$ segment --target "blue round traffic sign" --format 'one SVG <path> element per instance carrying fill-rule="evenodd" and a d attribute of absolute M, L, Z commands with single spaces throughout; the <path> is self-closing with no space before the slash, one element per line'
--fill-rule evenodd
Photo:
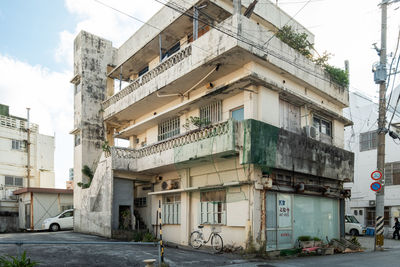
<path fill-rule="evenodd" d="M 377 192 L 382 189 L 382 187 L 381 183 L 377 182 L 373 182 L 370 187 L 372 188 L 370 189 L 374 191 Z"/>

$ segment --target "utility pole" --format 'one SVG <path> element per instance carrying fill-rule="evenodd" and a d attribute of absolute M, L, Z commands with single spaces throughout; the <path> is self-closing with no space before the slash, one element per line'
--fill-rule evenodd
<path fill-rule="evenodd" d="M 27 186 L 29 189 L 30 185 L 30 116 L 29 111 L 30 113 L 30 108 L 27 108 L 27 144 L 26 142 L 27 150 Z"/>

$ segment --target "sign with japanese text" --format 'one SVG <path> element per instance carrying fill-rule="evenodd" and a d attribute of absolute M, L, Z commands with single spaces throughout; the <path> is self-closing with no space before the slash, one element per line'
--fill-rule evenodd
<path fill-rule="evenodd" d="M 292 220 L 291 213 L 292 215 L 291 206 L 291 196 L 287 194 L 277 194 L 277 202 L 278 208 L 277 206 L 278 222 L 279 228 L 291 227 L 292 225 Z"/>

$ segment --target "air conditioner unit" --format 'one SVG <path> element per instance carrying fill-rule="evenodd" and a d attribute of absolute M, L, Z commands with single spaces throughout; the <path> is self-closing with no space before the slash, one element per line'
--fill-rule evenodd
<path fill-rule="evenodd" d="M 375 206 L 376 205 L 376 201 L 374 200 L 369 200 L 369 206 Z"/>
<path fill-rule="evenodd" d="M 162 182 L 161 186 L 162 188 L 162 190 L 166 190 L 179 189 L 180 185 L 180 184 L 179 180 L 170 180 Z"/>
<path fill-rule="evenodd" d="M 320 140 L 320 133 L 318 129 L 316 127 L 312 126 L 305 126 L 304 129 L 304 131 L 307 136 L 307 137 L 312 138 L 316 140 Z"/>

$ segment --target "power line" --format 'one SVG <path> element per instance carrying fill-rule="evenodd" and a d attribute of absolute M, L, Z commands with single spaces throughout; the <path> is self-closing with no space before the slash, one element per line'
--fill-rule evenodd
<path fill-rule="evenodd" d="M 285 23 L 283 27 L 285 26 L 294 19 L 294 17 L 298 15 L 312 0 L 308 0 L 295 14 L 294 16 L 293 16 Z M 269 42 L 276 36 L 277 32 L 273 34 L 267 41 L 267 42 L 263 44 L 263 46 L 268 45 Z"/>
<path fill-rule="evenodd" d="M 392 70 L 392 66 L 396 57 L 399 45 L 400 37 L 400 32 L 399 30 L 398 37 L 395 52 L 390 65 L 389 70 L 388 82 L 386 90 L 387 90 L 390 84 L 390 80 L 391 76 L 390 73 Z M 391 99 L 394 87 L 396 75 L 396 71 L 397 72 L 400 60 L 400 54 L 399 57 L 397 61 L 396 68 L 394 74 L 394 78 L 391 92 L 389 96 L 388 103 L 386 110 L 388 110 L 388 109 Z"/>
<path fill-rule="evenodd" d="M 325 78 L 304 67 L 297 64 L 290 59 L 285 58 L 274 51 L 266 48 L 262 45 L 261 46 L 246 38 L 242 36 L 237 36 L 237 34 L 228 29 L 216 26 L 203 21 L 201 19 L 197 19 L 201 22 L 231 37 L 249 45 L 261 51 L 266 53 L 266 56 L 270 55 L 304 71 L 305 72 L 313 76 L 322 80 L 330 83 L 332 81 Z M 182 14 L 194 19 L 193 15 L 188 14 L 186 10 L 182 11 L 182 7 L 172 2 L 164 3 L 159 0 L 153 0 L 168 7 Z M 349 89 L 345 88 L 343 89 L 347 91 Z"/>

